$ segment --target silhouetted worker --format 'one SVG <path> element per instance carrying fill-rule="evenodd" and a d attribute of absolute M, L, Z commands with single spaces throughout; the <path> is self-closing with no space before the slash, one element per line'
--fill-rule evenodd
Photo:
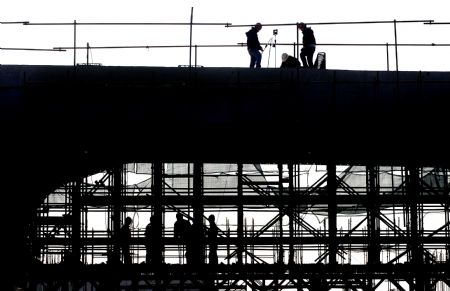
<path fill-rule="evenodd" d="M 247 38 L 247 49 L 250 56 L 250 68 L 260 68 L 261 66 L 262 53 L 259 51 L 263 51 L 263 49 L 259 41 L 257 33 L 261 30 L 263 24 L 259 23 L 255 23 L 257 24 L 249 30 L 246 34 Z"/>
<path fill-rule="evenodd" d="M 217 265 L 218 263 L 217 249 L 218 247 L 217 241 L 218 229 L 215 222 L 215 217 L 212 213 L 208 218 L 209 224 L 208 234 L 209 250 L 209 264 L 213 265 Z"/>
<path fill-rule="evenodd" d="M 288 53 L 283 53 L 282 56 L 282 62 L 280 67 L 283 68 L 297 68 L 301 67 L 301 65 L 298 59 L 294 57 L 287 54 Z"/>
<path fill-rule="evenodd" d="M 188 220 L 184 220 L 182 214 L 177 212 L 176 217 L 176 221 L 174 224 L 174 237 L 179 239 L 179 245 L 183 246 L 186 245 L 186 252 L 185 256 L 188 264 L 190 260 L 190 252 L 189 247 L 187 244 L 188 237 L 190 233 L 191 229 L 191 224 Z"/>
<path fill-rule="evenodd" d="M 298 23 L 297 28 L 301 30 L 303 34 L 303 38 L 302 40 L 303 46 L 301 50 L 300 57 L 304 67 L 314 68 L 313 62 L 313 58 L 316 46 L 316 42 L 313 30 L 306 25 L 305 23 L 301 22 L 302 23 Z"/>
<path fill-rule="evenodd" d="M 155 224 L 155 220 L 156 220 L 154 216 L 152 216 L 151 215 L 149 224 L 146 227 L 145 232 L 145 236 L 146 258 L 146 263 L 148 264 L 152 263 L 153 264 L 157 264 L 158 262 L 158 257 L 159 243 L 160 239 L 158 236 L 157 230 L 157 226 Z"/>
<path fill-rule="evenodd" d="M 133 221 L 131 217 L 126 217 L 124 225 L 121 228 L 119 234 L 119 243 L 121 250 L 124 264 L 130 264 L 132 263 L 130 251 L 131 233 L 130 227 Z"/>

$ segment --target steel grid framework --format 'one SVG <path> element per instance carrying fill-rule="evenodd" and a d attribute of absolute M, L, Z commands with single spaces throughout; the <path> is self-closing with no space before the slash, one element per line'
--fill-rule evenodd
<path fill-rule="evenodd" d="M 348 290 L 448 290 L 450 283 L 449 265 L 450 261 L 449 169 L 407 166 L 266 164 L 137 163 L 122 165 L 66 184 L 50 194 L 38 210 L 36 219 L 29 227 L 29 247 L 36 259 L 29 272 L 28 283 L 30 290 L 116 290 L 179 290 L 190 289 L 213 290 L 329 290 L 333 288 Z M 183 245 L 173 236 L 173 225 L 176 213 L 182 213 L 185 218 L 208 229 L 207 216 L 215 213 L 219 230 L 218 245 L 219 265 L 211 265 L 207 257 L 208 240 L 199 237 L 195 242 L 202 252 L 198 264 L 186 263 Z M 117 233 L 126 215 L 134 219 L 131 246 L 133 265 L 121 264 Z M 159 221 L 157 229 L 157 263 L 145 264 L 144 229 L 151 215 Z"/>

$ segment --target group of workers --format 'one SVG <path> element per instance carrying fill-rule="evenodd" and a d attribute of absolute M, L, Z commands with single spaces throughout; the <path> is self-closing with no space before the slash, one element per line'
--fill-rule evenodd
<path fill-rule="evenodd" d="M 304 23 L 302 22 L 297 24 L 297 29 L 301 30 L 303 35 L 302 42 L 303 46 L 300 53 L 300 58 L 305 68 L 314 68 L 313 59 L 316 46 L 316 42 L 313 30 Z M 257 33 L 262 29 L 262 24 L 258 22 L 246 33 L 247 39 L 247 49 L 250 56 L 250 68 L 260 68 L 261 66 L 262 53 L 264 50 L 261 45 L 259 41 Z M 301 67 L 299 60 L 293 56 L 288 55 L 287 53 L 282 53 L 282 62 L 281 67 L 284 68 L 291 67 L 295 68 L 297 67 Z"/>
<path fill-rule="evenodd" d="M 209 246 L 209 255 L 208 253 L 209 264 L 214 265 L 218 265 L 217 246 L 217 241 L 218 229 L 215 223 L 215 217 L 212 213 L 208 218 L 209 226 L 204 232 L 205 227 L 203 225 L 191 224 L 189 220 L 185 220 L 182 213 L 178 212 L 176 215 L 176 220 L 174 224 L 174 238 L 176 238 L 181 249 L 185 250 L 184 256 L 187 264 L 200 264 L 204 262 L 204 243 L 203 239 L 206 233 Z M 151 264 L 158 264 L 162 262 L 161 251 L 162 250 L 161 237 L 157 226 L 157 222 L 155 216 L 151 216 L 150 221 L 145 230 L 146 263 Z M 131 232 L 130 228 L 133 221 L 131 217 L 126 217 L 124 223 L 119 232 L 119 244 L 122 256 L 122 262 L 125 264 L 132 264 L 130 249 L 131 239 Z"/>

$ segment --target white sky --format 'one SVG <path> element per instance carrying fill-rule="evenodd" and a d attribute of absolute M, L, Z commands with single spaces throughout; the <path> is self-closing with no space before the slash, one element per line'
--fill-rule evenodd
<path fill-rule="evenodd" d="M 358 21 L 431 20 L 438 22 L 450 22 L 450 0 L 380 0 L 376 1 L 346 0 L 301 1 L 291 0 L 268 1 L 230 0 L 225 1 L 205 0 L 132 0 L 128 1 L 104 0 L 38 0 L 2 0 L 0 21 L 59 22 L 154 22 L 189 22 L 192 8 L 194 22 L 203 23 L 207 22 L 241 24 L 272 24 L 304 22 L 308 23 Z M 88 41 L 91 46 L 189 45 L 189 26 L 77 26 L 77 46 L 85 46 Z M 48 48 L 73 46 L 73 26 L 24 26 L 20 24 L 0 24 L 0 48 Z M 137 66 L 176 66 L 189 64 L 189 48 L 153 49 L 134 49 L 93 49 L 90 54 L 90 61 L 104 65 Z M 394 24 L 358 24 L 354 25 L 312 25 L 318 43 L 394 43 Z M 327 69 L 340 69 L 387 70 L 386 46 L 371 47 L 363 46 L 318 46 L 316 52 L 323 51 L 327 53 Z M 448 71 L 450 67 L 450 46 L 417 47 L 398 47 L 399 70 Z M 398 23 L 397 28 L 398 43 L 450 44 L 450 25 L 425 25 L 421 23 Z M 245 33 L 250 27 L 227 28 L 221 26 L 194 26 L 193 31 L 193 45 L 234 45 L 246 41 Z M 73 51 L 57 52 L 13 51 L 2 49 L 0 53 L 0 64 L 38 64 L 73 65 Z M 229 48 L 198 48 L 198 64 L 207 67 L 248 67 L 249 57 L 245 47 Z M 277 44 L 296 42 L 296 30 L 294 26 L 265 26 L 259 33 L 260 42 L 268 42 L 273 36 L 273 29 L 278 29 Z M 268 47 L 263 55 L 262 67 L 279 67 L 283 51 L 293 55 L 293 47 L 277 45 L 276 49 Z M 390 70 L 395 70 L 395 52 L 392 46 L 389 51 Z M 78 50 L 77 63 L 86 63 L 86 50 Z"/>
<path fill-rule="evenodd" d="M 2 0 L 0 21 L 59 22 L 154 22 L 189 22 L 192 8 L 194 22 L 203 23 L 207 22 L 241 24 L 274 24 L 304 22 L 308 23 L 358 21 L 431 20 L 438 22 L 450 22 L 450 1 L 446 0 L 388 0 L 371 1 L 351 0 L 337 1 L 333 0 L 313 1 L 282 0 L 276 1 L 261 0 L 257 1 L 237 0 L 218 1 L 210 0 L 164 0 L 152 1 L 135 0 L 129 1 L 99 0 L 58 1 L 54 0 Z M 85 46 L 88 41 L 91 46 L 189 45 L 189 26 L 77 26 L 77 46 Z M 0 48 L 48 48 L 73 46 L 73 26 L 24 26 L 20 24 L 0 24 Z M 89 61 L 105 65 L 158 66 L 170 66 L 187 65 L 189 61 L 189 48 L 153 49 L 134 49 L 92 49 Z M 394 24 L 357 24 L 353 25 L 312 25 L 318 44 L 331 43 L 394 43 Z M 327 55 L 327 69 L 341 69 L 387 70 L 387 54 L 385 46 L 319 46 L 315 52 L 324 51 Z M 450 67 L 450 46 L 417 47 L 398 47 L 399 70 L 448 71 Z M 398 23 L 397 28 L 398 43 L 450 44 L 450 25 L 425 25 L 421 23 Z M 250 27 L 228 28 L 221 26 L 194 26 L 193 31 L 193 45 L 234 45 L 246 41 L 245 33 Z M 73 51 L 57 52 L 11 51 L 2 49 L 0 53 L 0 64 L 38 64 L 73 65 Z M 198 48 L 198 64 L 207 67 L 248 67 L 249 57 L 245 47 L 229 48 Z M 273 29 L 278 29 L 277 44 L 296 42 L 296 30 L 294 26 L 265 26 L 259 33 L 260 42 L 268 42 L 273 36 Z M 277 45 L 276 49 L 268 47 L 263 55 L 262 67 L 280 66 L 282 52 L 293 54 L 293 47 Z M 395 70 L 395 52 L 392 46 L 389 51 L 390 70 Z M 77 63 L 86 63 L 86 50 L 78 50 Z"/>

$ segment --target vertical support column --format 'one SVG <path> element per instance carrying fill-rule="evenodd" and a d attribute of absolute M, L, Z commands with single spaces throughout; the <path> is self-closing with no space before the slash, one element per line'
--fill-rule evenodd
<path fill-rule="evenodd" d="M 163 233 L 162 235 L 163 207 L 162 203 L 163 189 L 163 163 L 157 162 L 152 164 L 152 176 L 153 174 L 152 185 L 153 207 L 153 212 L 154 222 L 155 232 L 157 237 L 153 241 L 154 245 L 157 250 L 155 253 L 156 262 L 151 262 L 154 264 L 161 264 L 163 256 L 162 255 L 164 247 L 162 241 Z"/>
<path fill-rule="evenodd" d="M 419 218 L 418 207 L 419 185 L 419 176 L 417 167 L 413 166 L 409 166 L 406 168 L 407 182 L 407 201 L 410 211 L 410 222 L 411 226 L 410 228 L 409 247 L 411 251 L 411 263 L 415 266 L 414 269 L 416 270 L 415 275 L 415 286 L 412 287 L 413 290 L 420 291 L 424 290 L 424 279 L 421 273 L 423 271 L 422 266 L 423 262 L 422 249 L 422 242 L 419 242 Z"/>
<path fill-rule="evenodd" d="M 196 251 L 193 255 L 193 259 L 197 262 L 202 264 L 205 262 L 204 253 L 204 243 L 203 222 L 203 218 L 204 210 L 202 202 L 203 192 L 203 164 L 196 162 L 194 164 L 193 175 L 194 173 L 193 186 L 193 232 L 195 244 L 193 247 Z"/>
<path fill-rule="evenodd" d="M 338 245 L 336 241 L 337 235 L 337 204 L 336 193 L 337 189 L 336 172 L 336 163 L 333 161 L 335 153 L 331 152 L 329 156 L 330 161 L 327 165 L 327 181 L 328 215 L 328 249 L 329 253 L 328 258 L 328 262 L 330 265 L 337 264 L 337 247 Z M 332 95 L 329 99 L 328 110 L 329 117 L 333 120 L 336 118 L 337 114 L 336 110 L 337 90 L 337 78 L 336 71 L 333 72 L 332 87 Z M 336 127 L 334 123 L 329 123 L 328 125 L 330 130 L 336 130 Z"/>
<path fill-rule="evenodd" d="M 336 191 L 337 187 L 336 178 L 336 164 L 327 164 L 327 184 L 328 206 L 329 238 L 328 236 L 329 244 L 328 246 L 329 250 L 329 264 L 336 264 L 337 262 L 336 258 L 337 250 L 337 244 L 336 240 L 337 230 L 337 208 Z"/>
<path fill-rule="evenodd" d="M 406 172 L 407 176 L 407 190 L 408 202 L 411 216 L 410 221 L 411 225 L 410 240 L 410 245 L 412 256 L 412 263 L 417 264 L 421 264 L 421 254 L 419 253 L 418 232 L 418 213 L 417 209 L 418 187 L 419 187 L 418 182 L 418 172 L 416 167 L 408 167 Z"/>
<path fill-rule="evenodd" d="M 111 192 L 112 198 L 112 208 L 113 216 L 112 214 L 113 230 L 114 244 L 113 248 L 114 252 L 114 262 L 118 262 L 120 259 L 119 235 L 121 224 L 121 213 L 122 209 L 121 198 L 121 193 L 122 181 L 121 176 L 122 172 L 120 166 L 116 166 L 113 170 L 112 177 L 112 194 Z"/>
<path fill-rule="evenodd" d="M 203 164 L 201 163 L 194 163 L 194 167 L 193 172 L 194 176 L 193 183 L 193 198 L 194 196 L 193 215 L 194 223 L 202 224 L 203 222 L 203 213 L 204 211 L 202 203 L 203 189 Z"/>
<path fill-rule="evenodd" d="M 281 203 L 283 194 L 283 164 L 278 164 L 278 192 L 280 200 L 279 199 L 280 203 L 278 203 L 279 207 L 279 233 L 280 243 L 278 251 L 278 263 L 283 263 L 284 261 L 284 249 L 282 241 L 283 233 L 283 219 L 284 205 Z"/>
<path fill-rule="evenodd" d="M 81 179 L 78 178 L 73 185 L 71 196 L 72 200 L 71 222 L 72 234 L 72 256 L 75 261 L 80 261 L 80 254 L 81 244 L 80 240 L 81 236 Z"/>
<path fill-rule="evenodd" d="M 288 180 L 289 186 L 288 184 L 289 190 L 289 200 L 291 201 L 288 206 L 289 222 L 289 235 L 290 239 L 289 248 L 289 256 L 288 263 L 290 264 L 294 264 L 294 247 L 293 243 L 294 233 L 294 209 L 295 205 L 292 203 L 294 200 L 294 185 L 293 168 L 293 164 L 289 162 L 288 167 Z"/>
<path fill-rule="evenodd" d="M 243 166 L 240 162 L 237 165 L 237 173 L 238 177 L 237 186 L 238 203 L 237 208 L 237 235 L 238 239 L 237 246 L 237 262 L 240 266 L 242 264 L 243 246 L 243 225 L 244 221 L 243 208 L 242 200 L 243 196 L 243 182 L 242 178 L 243 172 Z"/>
<path fill-rule="evenodd" d="M 379 168 L 369 164 L 366 169 L 367 204 L 367 223 L 368 237 L 367 235 L 368 243 L 367 255 L 368 257 L 367 262 L 369 266 L 378 265 L 380 264 L 380 243 L 379 239 L 380 235 L 379 212 L 380 211 L 378 198 L 379 194 Z M 369 289 L 367 290 L 374 290 L 375 283 L 374 278 L 374 269 L 369 268 L 367 282 Z"/>
<path fill-rule="evenodd" d="M 445 223 L 446 225 L 445 236 L 448 237 L 450 236 L 450 225 L 448 224 L 450 221 L 450 204 L 448 203 L 450 195 L 450 190 L 448 182 L 449 175 L 448 177 L 449 172 L 447 168 L 443 168 L 442 170 L 443 172 L 444 190 L 446 201 L 447 201 L 444 205 Z M 445 257 L 447 262 L 450 262 L 450 243 L 447 239 L 446 248 L 446 255 Z"/>
<path fill-rule="evenodd" d="M 367 191 L 368 199 L 367 212 L 368 234 L 368 264 L 372 265 L 380 263 L 380 250 L 379 237 L 380 233 L 379 216 L 379 203 L 378 199 L 379 193 L 379 167 L 372 166 L 368 166 L 366 171 L 367 181 Z"/>

